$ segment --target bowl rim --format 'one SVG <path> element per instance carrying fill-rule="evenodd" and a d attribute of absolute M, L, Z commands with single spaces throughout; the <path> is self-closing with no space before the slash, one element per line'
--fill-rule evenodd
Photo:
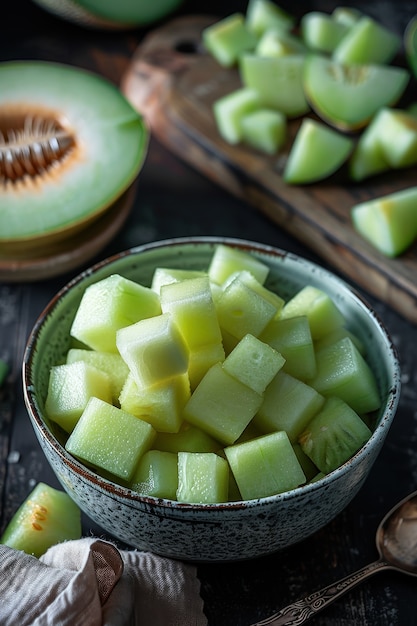
<path fill-rule="evenodd" d="M 313 261 L 299 255 L 271 245 L 236 237 L 214 236 L 190 236 L 162 239 L 145 243 L 121 251 L 101 260 L 82 271 L 65 284 L 46 305 L 39 315 L 28 337 L 24 352 L 22 367 L 22 377 L 24 401 L 31 421 L 37 436 L 44 439 L 67 467 L 85 481 L 104 492 L 109 496 L 141 503 L 152 508 L 160 508 L 165 510 L 180 509 L 193 511 L 232 510 L 251 508 L 261 503 L 266 505 L 270 503 L 291 501 L 302 494 L 309 494 L 341 479 L 352 466 L 358 466 L 380 440 L 384 440 L 393 421 L 399 402 L 401 387 L 400 363 L 397 350 L 386 327 L 375 310 L 358 290 L 337 274 Z M 48 317 L 59 304 L 65 295 L 99 270 L 106 268 L 124 258 L 133 257 L 152 250 L 175 246 L 197 246 L 201 244 L 212 245 L 223 244 L 275 257 L 279 257 L 297 264 L 302 264 L 334 283 L 353 299 L 371 318 L 381 334 L 390 357 L 390 379 L 392 383 L 387 392 L 384 411 L 370 438 L 350 459 L 328 474 L 316 481 L 305 484 L 285 492 L 251 500 L 230 501 L 219 503 L 189 503 L 143 495 L 129 488 L 109 480 L 91 470 L 67 452 L 48 427 L 38 406 L 35 389 L 32 384 L 32 364 L 39 333 Z"/>

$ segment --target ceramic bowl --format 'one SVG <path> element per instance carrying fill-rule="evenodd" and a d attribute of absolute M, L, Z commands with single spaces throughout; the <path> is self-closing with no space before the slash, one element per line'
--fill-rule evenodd
<path fill-rule="evenodd" d="M 112 536 L 136 548 L 179 559 L 204 562 L 233 561 L 263 556 L 287 547 L 306 538 L 327 524 L 345 508 L 363 485 L 383 445 L 396 411 L 400 392 L 400 375 L 398 358 L 390 337 L 377 315 L 358 293 L 342 280 L 321 267 L 293 254 L 257 243 L 235 239 L 209 237 L 172 239 L 143 245 L 123 252 L 101 262 L 76 277 L 56 295 L 41 314 L 30 334 L 24 356 L 23 371 L 25 402 L 34 429 L 46 457 L 63 487 L 87 515 Z M 69 329 L 84 290 L 88 285 L 113 273 L 118 273 L 148 285 L 156 266 L 205 269 L 218 242 L 248 250 L 270 266 L 270 273 L 267 284 L 287 299 L 308 282 L 323 289 L 333 298 L 345 316 L 349 327 L 363 342 L 367 351 L 367 358 L 376 376 L 383 400 L 375 429 L 369 441 L 347 463 L 318 481 L 278 495 L 254 500 L 219 504 L 188 504 L 142 496 L 101 477 L 80 463 L 67 453 L 52 423 L 48 421 L 44 410 L 50 367 L 62 360 L 69 347 Z"/>

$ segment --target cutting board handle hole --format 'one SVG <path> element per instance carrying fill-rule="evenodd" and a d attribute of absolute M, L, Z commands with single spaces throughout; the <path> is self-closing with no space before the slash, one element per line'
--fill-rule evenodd
<path fill-rule="evenodd" d="M 180 53 L 185 54 L 196 54 L 200 52 L 198 42 L 190 40 L 189 41 L 185 40 L 178 42 L 175 47 L 175 50 Z"/>

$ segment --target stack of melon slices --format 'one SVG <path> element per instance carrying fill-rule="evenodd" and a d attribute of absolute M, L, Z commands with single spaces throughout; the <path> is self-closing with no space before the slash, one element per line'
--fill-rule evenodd
<path fill-rule="evenodd" d="M 117 87 L 101 77 L 80 69 L 65 65 L 39 61 L 17 61 L 0 64 L 0 182 L 2 189 L 0 196 L 0 278 L 12 281 L 45 278 L 71 269 L 90 259 L 104 246 L 123 224 L 131 207 L 134 185 L 145 159 L 149 134 L 143 119 L 126 100 Z"/>

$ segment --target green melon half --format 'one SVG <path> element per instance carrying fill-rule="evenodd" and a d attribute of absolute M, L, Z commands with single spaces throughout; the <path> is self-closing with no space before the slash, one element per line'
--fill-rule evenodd
<path fill-rule="evenodd" d="M 39 61 L 0 63 L 0 249 L 6 250 L 8 245 L 39 239 L 67 237 L 94 220 L 115 202 L 134 182 L 143 164 L 147 151 L 149 133 L 143 118 L 128 102 L 116 86 L 99 76 L 70 66 Z M 45 159 L 42 166 L 39 154 Z"/>

